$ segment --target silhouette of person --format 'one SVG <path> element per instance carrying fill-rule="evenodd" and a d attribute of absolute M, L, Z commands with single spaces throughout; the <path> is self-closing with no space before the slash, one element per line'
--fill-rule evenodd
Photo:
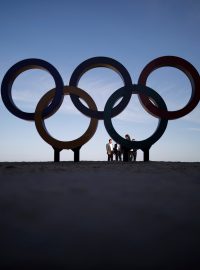
<path fill-rule="evenodd" d="M 137 149 L 133 149 L 135 148 L 131 149 L 131 161 L 136 161 L 137 153 Z M 132 139 L 132 141 L 135 141 L 135 139 Z"/>
<path fill-rule="evenodd" d="M 121 146 L 116 143 L 114 145 L 113 152 L 114 156 L 115 154 L 115 159 L 116 161 L 120 160 L 121 162 Z"/>
<path fill-rule="evenodd" d="M 113 161 L 113 150 L 112 139 L 109 139 L 109 141 L 106 145 L 106 149 L 108 157 L 108 161 Z"/>
<path fill-rule="evenodd" d="M 127 134 L 125 135 L 125 139 L 130 140 L 131 140 L 130 136 L 131 135 Z"/>
<path fill-rule="evenodd" d="M 115 160 L 118 161 L 118 152 L 117 145 L 115 142 L 113 149 L 113 153 L 115 157 Z"/>
<path fill-rule="evenodd" d="M 131 160 L 130 151 L 131 150 L 125 147 L 123 149 L 123 161 L 125 161 L 126 162 Z M 130 137 L 129 134 L 126 134 L 125 137 L 125 139 L 130 140 L 132 139 Z"/>
<path fill-rule="evenodd" d="M 122 160 L 121 155 L 122 157 L 122 148 L 120 144 L 117 145 L 118 158 L 120 162 Z"/>

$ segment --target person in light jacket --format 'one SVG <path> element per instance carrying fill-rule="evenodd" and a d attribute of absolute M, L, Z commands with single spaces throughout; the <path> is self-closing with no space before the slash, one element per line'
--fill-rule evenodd
<path fill-rule="evenodd" d="M 113 150 L 112 139 L 109 139 L 109 141 L 106 145 L 106 149 L 108 157 L 108 161 L 113 161 Z"/>

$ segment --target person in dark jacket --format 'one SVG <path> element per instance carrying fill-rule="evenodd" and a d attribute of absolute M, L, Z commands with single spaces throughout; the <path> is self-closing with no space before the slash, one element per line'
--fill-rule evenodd
<path fill-rule="evenodd" d="M 137 149 L 133 149 L 135 148 L 131 149 L 131 161 L 136 161 L 137 153 Z M 132 139 L 132 141 L 135 141 L 135 139 Z"/>

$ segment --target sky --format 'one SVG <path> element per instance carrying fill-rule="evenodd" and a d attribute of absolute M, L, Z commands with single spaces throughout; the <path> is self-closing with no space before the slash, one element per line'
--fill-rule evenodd
<path fill-rule="evenodd" d="M 23 1 L 0 0 L 0 83 L 9 68 L 19 61 L 29 58 L 38 58 L 47 61 L 57 68 L 63 79 L 65 85 L 68 85 L 72 72 L 80 63 L 89 58 L 99 56 L 111 57 L 124 65 L 130 74 L 133 83 L 137 83 L 141 71 L 149 62 L 158 57 L 170 55 L 181 57 L 190 62 L 200 72 L 200 54 L 199 50 L 200 38 L 199 32 L 200 18 L 200 1 L 196 0 L 150 0 L 141 0 L 135 1 L 123 0 L 61 1 L 63 0 Z M 11 114 L 6 108 L 0 97 L 0 161 L 53 161 L 53 148 L 41 138 L 36 129 L 34 122 L 22 120 Z M 174 120 L 170 120 L 164 134 L 150 149 L 150 161 L 172 161 L 191 162 L 200 161 L 200 104 L 192 112 L 181 118 Z M 191 86 L 187 77 L 179 69 L 164 67 L 152 72 L 147 81 L 147 85 L 158 92 L 164 100 L 169 110 L 177 110 L 185 106 L 189 100 L 191 93 Z M 22 110 L 28 112 L 34 112 L 37 104 L 43 95 L 55 86 L 52 76 L 43 70 L 28 70 L 18 76 L 13 85 L 12 93 L 15 104 Z M 131 101 L 121 114 L 111 120 L 117 132 L 123 137 L 127 133 L 138 141 L 146 139 L 154 133 L 158 124 L 158 119 L 152 116 L 145 111 L 138 100 L 137 95 L 132 95 Z M 71 101 L 69 96 L 65 96 L 59 111 L 45 121 L 46 127 L 50 134 L 57 139 L 67 141 L 80 137 L 87 129 L 90 119 L 78 111 Z M 80 80 L 78 86 L 89 94 L 94 100 L 99 110 L 103 110 L 107 100 L 117 89 L 123 86 L 123 82 L 117 73 L 107 68 L 95 68 L 85 73 Z M 81 148 L 80 155 L 80 160 L 106 160 L 107 158 L 105 146 L 111 136 L 106 132 L 102 119 L 100 120 L 96 132 L 90 141 Z M 73 151 L 64 149 L 61 153 L 61 161 L 73 160 Z M 137 161 L 141 161 L 144 153 L 138 149 Z"/>

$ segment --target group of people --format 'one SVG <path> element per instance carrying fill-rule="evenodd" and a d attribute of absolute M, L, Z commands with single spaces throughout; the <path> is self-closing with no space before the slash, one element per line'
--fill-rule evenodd
<path fill-rule="evenodd" d="M 108 161 L 113 161 L 113 156 L 114 156 L 116 161 L 121 161 L 122 159 L 122 154 L 123 156 L 123 160 L 126 161 L 136 161 L 137 153 L 137 149 L 128 149 L 124 148 L 120 145 L 116 143 L 115 143 L 113 147 L 112 139 L 109 139 L 109 141 L 106 145 L 106 150 L 108 158 Z M 125 138 L 125 139 L 130 140 L 132 140 L 131 139 L 128 133 L 127 135 L 126 133 Z M 133 142 L 136 139 L 132 139 Z"/>

